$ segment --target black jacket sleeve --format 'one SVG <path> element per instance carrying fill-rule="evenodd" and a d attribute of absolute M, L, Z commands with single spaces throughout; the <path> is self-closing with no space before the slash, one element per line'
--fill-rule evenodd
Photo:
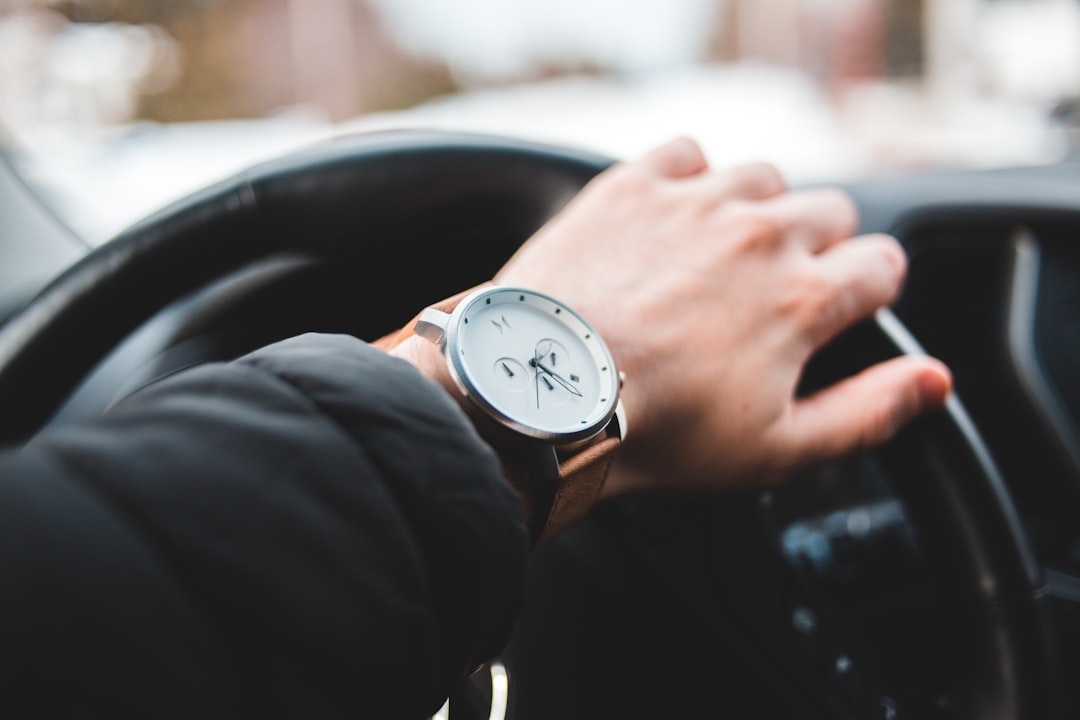
<path fill-rule="evenodd" d="M 506 641 L 523 592 L 527 541 L 517 497 L 501 477 L 498 461 L 447 395 L 408 366 L 350 337 L 304 335 L 230 363 L 205 366 L 175 375 L 136 393 L 92 424 L 41 434 L 25 447 L 0 455 L 0 703 L 38 717 L 421 717 L 437 709 L 452 682 Z"/>

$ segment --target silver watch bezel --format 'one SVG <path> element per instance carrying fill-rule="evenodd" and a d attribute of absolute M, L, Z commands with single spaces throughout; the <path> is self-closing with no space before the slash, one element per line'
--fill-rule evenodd
<path fill-rule="evenodd" d="M 620 407 L 620 377 L 612 354 L 602 337 L 588 321 L 567 304 L 547 294 L 527 288 L 510 286 L 489 286 L 477 290 L 464 297 L 447 319 L 442 345 L 452 380 L 471 402 L 503 426 L 528 437 L 556 444 L 569 444 L 593 438 L 607 428 Z M 584 343 L 603 357 L 606 376 L 610 378 L 609 397 L 600 413 L 587 425 L 576 431 L 552 432 L 520 421 L 506 414 L 489 402 L 479 387 L 471 380 L 463 359 L 464 350 L 459 346 L 464 319 L 476 303 L 502 293 L 516 293 L 531 296 L 540 302 L 549 304 L 553 320 L 567 325 L 578 323 L 585 332 Z"/>

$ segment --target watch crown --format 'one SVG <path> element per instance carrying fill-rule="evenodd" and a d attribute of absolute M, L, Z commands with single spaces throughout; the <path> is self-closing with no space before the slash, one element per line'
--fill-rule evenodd
<path fill-rule="evenodd" d="M 618 372 L 619 384 L 620 391 L 624 385 L 626 380 L 626 376 L 624 372 L 620 371 Z"/>

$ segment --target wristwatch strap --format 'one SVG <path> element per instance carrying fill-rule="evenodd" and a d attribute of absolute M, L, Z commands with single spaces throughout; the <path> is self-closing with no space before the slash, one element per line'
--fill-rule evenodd
<path fill-rule="evenodd" d="M 597 500 L 604 486 L 616 450 L 621 442 L 618 434 L 611 436 L 604 434 L 560 463 L 551 446 L 532 444 L 533 448 L 527 451 L 521 449 L 522 443 L 493 442 L 502 457 L 507 477 L 523 496 L 525 517 L 534 547 L 546 541 L 583 517 Z M 414 328 L 421 312 L 402 328 L 374 341 L 372 345 L 388 353 L 414 334 Z M 467 295 L 492 283 L 484 283 L 429 306 L 450 314 Z M 489 441 L 502 435 L 497 431 L 484 434 Z"/>
<path fill-rule="evenodd" d="M 389 352 L 413 335 L 415 326 L 424 311 L 420 312 L 414 318 L 401 328 L 386 335 L 374 341 L 371 345 L 385 352 Z M 466 296 L 475 291 L 492 284 L 489 281 L 481 284 L 428 306 L 446 313 L 451 313 Z"/>
<path fill-rule="evenodd" d="M 616 451 L 621 442 L 618 436 L 603 438 L 562 462 L 559 466 L 560 481 L 549 513 L 536 544 L 543 543 L 583 517 L 597 500 L 606 480 Z"/>

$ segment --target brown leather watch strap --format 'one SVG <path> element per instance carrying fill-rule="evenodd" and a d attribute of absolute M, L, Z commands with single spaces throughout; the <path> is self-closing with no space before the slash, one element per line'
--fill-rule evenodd
<path fill-rule="evenodd" d="M 386 335 L 372 342 L 371 345 L 385 352 L 391 351 L 414 334 L 414 328 L 422 313 L 422 311 L 401 328 Z M 475 291 L 492 283 L 485 282 L 428 306 L 450 314 L 466 296 Z"/>
<path fill-rule="evenodd" d="M 603 487 L 616 451 L 621 442 L 619 437 L 605 437 L 564 461 L 560 465 L 560 481 L 551 508 L 537 544 L 541 544 L 582 518 L 597 500 Z"/>

